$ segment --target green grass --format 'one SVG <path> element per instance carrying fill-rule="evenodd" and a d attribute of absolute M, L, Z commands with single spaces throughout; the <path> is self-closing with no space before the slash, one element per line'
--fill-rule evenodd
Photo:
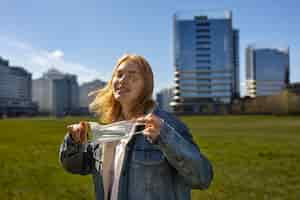
<path fill-rule="evenodd" d="M 205 191 L 193 191 L 193 199 L 296 199 L 300 199 L 300 117 L 254 116 L 219 116 L 217 117 L 189 117 L 182 119 L 188 124 L 192 131 L 195 139 L 203 151 L 213 163 L 215 175 L 214 181 L 209 190 Z"/>
<path fill-rule="evenodd" d="M 204 191 L 196 190 L 191 191 L 193 199 L 238 199 L 290 199 L 300 199 L 300 117 L 252 116 L 201 116 L 199 117 L 182 117 L 192 132 L 195 140 L 200 147 L 202 152 L 211 160 L 214 168 L 214 179 L 210 188 Z M 66 124 L 78 122 L 81 118 L 65 118 L 61 119 L 49 118 L 36 118 L 34 119 L 16 119 L 0 120 L 0 199 L 14 199 L 19 200 L 28 199 L 32 200 L 39 199 L 43 200 L 48 199 L 94 199 L 93 185 L 91 176 L 72 175 L 62 169 L 58 161 L 58 150 L 66 131 Z"/>

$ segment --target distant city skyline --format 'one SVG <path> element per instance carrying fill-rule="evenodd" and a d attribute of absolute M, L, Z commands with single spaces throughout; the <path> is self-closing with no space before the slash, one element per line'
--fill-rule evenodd
<path fill-rule="evenodd" d="M 155 93 L 161 89 L 173 86 L 173 76 L 174 70 L 173 63 L 172 42 L 173 38 L 172 31 L 172 16 L 179 10 L 231 10 L 233 14 L 233 26 L 240 30 L 240 62 L 241 92 L 245 95 L 245 49 L 247 45 L 254 43 L 272 47 L 288 46 L 290 50 L 290 82 L 300 81 L 300 31 L 299 22 L 300 16 L 298 9 L 300 3 L 295 0 L 290 0 L 282 2 L 275 2 L 270 0 L 262 1 L 255 0 L 250 2 L 234 1 L 219 1 L 215 0 L 207 1 L 173 1 L 169 0 L 163 1 L 156 0 L 143 2 L 135 0 L 130 1 L 89 1 L 84 4 L 80 2 L 62 1 L 41 2 L 36 0 L 23 2 L 12 0 L 1 2 L 0 54 L 4 59 L 8 59 L 12 65 L 21 66 L 33 74 L 33 79 L 38 78 L 51 67 L 55 67 L 65 73 L 70 73 L 78 75 L 79 83 L 91 81 L 96 78 L 106 81 L 110 78 L 113 67 L 119 57 L 126 52 L 136 53 L 145 56 L 153 67 L 155 78 Z"/>

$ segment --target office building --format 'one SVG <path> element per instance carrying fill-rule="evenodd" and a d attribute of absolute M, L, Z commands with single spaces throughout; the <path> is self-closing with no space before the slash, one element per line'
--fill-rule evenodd
<path fill-rule="evenodd" d="M 15 66 L 10 66 L 9 61 L 4 59 L 0 57 L 0 115 L 10 115 L 29 114 L 33 114 L 36 110 L 36 105 L 32 101 L 32 77 L 31 73 L 27 72 L 24 68 Z"/>
<path fill-rule="evenodd" d="M 65 74 L 55 69 L 50 69 L 45 73 L 44 73 L 42 77 L 33 81 L 33 100 L 38 102 L 39 108 L 40 113 L 56 115 L 60 116 L 77 113 L 79 108 L 79 87 L 77 81 L 77 76 L 70 74 Z"/>
<path fill-rule="evenodd" d="M 246 90 L 247 96 L 253 97 L 260 96 L 266 96 L 279 94 L 282 90 L 286 88 L 289 83 L 289 48 L 263 48 L 253 45 L 246 47 Z"/>
<path fill-rule="evenodd" d="M 173 100 L 171 105 L 173 106 L 175 112 L 183 112 L 200 113 L 206 108 L 208 104 L 230 104 L 234 98 L 239 97 L 239 31 L 232 26 L 232 14 L 230 11 L 220 12 L 212 12 L 200 11 L 198 12 L 177 12 L 174 16 L 174 49 L 175 79 L 175 87 Z"/>

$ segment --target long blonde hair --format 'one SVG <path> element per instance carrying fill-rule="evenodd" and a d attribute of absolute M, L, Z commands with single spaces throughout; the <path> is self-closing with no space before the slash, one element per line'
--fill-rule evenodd
<path fill-rule="evenodd" d="M 139 96 L 138 100 L 133 104 L 135 104 L 130 112 L 130 116 L 134 116 L 136 113 L 141 112 L 145 113 L 149 109 L 153 107 L 155 103 L 152 97 L 154 84 L 153 77 L 153 73 L 150 65 L 144 57 L 138 55 L 132 54 L 126 54 L 120 58 L 117 62 L 114 68 L 112 76 L 110 80 L 104 88 L 94 91 L 88 95 L 95 95 L 95 98 L 89 106 L 90 111 L 95 112 L 99 117 L 99 121 L 102 123 L 111 123 L 120 120 L 122 115 L 122 111 L 121 104 L 114 98 L 113 93 L 113 87 L 112 80 L 116 74 L 117 69 L 122 63 L 129 62 L 136 64 L 139 68 L 144 81 L 144 86 L 143 93 Z"/>

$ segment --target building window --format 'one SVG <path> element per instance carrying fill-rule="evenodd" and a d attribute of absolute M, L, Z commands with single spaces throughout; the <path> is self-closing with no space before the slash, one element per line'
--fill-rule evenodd
<path fill-rule="evenodd" d="M 197 20 L 208 20 L 208 17 L 206 16 L 195 16 L 194 19 Z"/>
<path fill-rule="evenodd" d="M 200 44 L 202 45 L 197 45 L 197 47 L 204 48 L 209 48 L 211 46 L 208 44 Z"/>
<path fill-rule="evenodd" d="M 208 72 L 196 72 L 197 75 L 210 75 L 212 73 Z"/>
<path fill-rule="evenodd" d="M 196 63 L 203 63 L 210 64 L 210 60 L 196 60 Z"/>
<path fill-rule="evenodd" d="M 196 26 L 200 27 L 198 26 L 203 27 L 211 25 L 209 23 L 209 22 L 202 21 L 204 22 L 197 21 L 196 24 Z"/>
<path fill-rule="evenodd" d="M 196 50 L 199 51 L 207 51 L 211 49 L 208 47 L 203 48 L 205 47 L 197 47 Z"/>
<path fill-rule="evenodd" d="M 208 35 L 197 35 L 196 38 L 199 39 L 210 39 L 210 36 Z"/>
<path fill-rule="evenodd" d="M 197 41 L 196 44 L 199 45 L 209 45 L 210 43 L 210 41 Z"/>
<path fill-rule="evenodd" d="M 209 57 L 211 55 L 209 54 L 196 54 L 196 57 Z"/>
<path fill-rule="evenodd" d="M 196 29 L 197 34 L 198 33 L 200 32 L 200 33 L 204 32 L 207 33 L 211 31 L 208 29 Z"/>
<path fill-rule="evenodd" d="M 196 66 L 196 69 L 199 70 L 210 70 L 210 67 L 206 66 Z"/>

